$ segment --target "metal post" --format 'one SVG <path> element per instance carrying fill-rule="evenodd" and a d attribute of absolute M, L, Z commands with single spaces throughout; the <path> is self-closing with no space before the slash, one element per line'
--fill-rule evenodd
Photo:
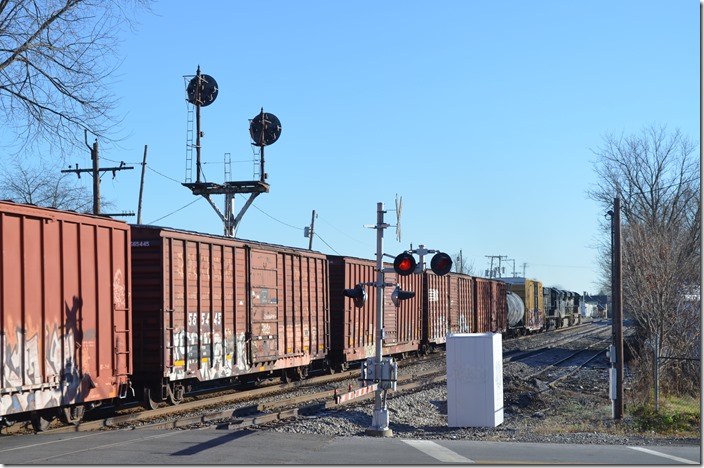
<path fill-rule="evenodd" d="M 141 217 L 142 209 L 142 205 L 143 193 L 145 174 L 147 154 L 148 145 L 145 145 L 144 149 L 144 153 L 142 167 L 140 187 L 138 203 L 138 207 L 137 224 L 142 224 L 142 215 Z"/>
<path fill-rule="evenodd" d="M 196 76 L 196 87 L 194 103 L 196 108 L 196 179 L 196 183 L 200 184 L 201 162 L 201 144 L 200 140 L 201 136 L 200 115 L 201 103 L 201 79 L 200 66 L 198 66 Z"/>
<path fill-rule="evenodd" d="M 225 237 L 235 237 L 235 226 L 236 228 L 234 211 L 235 207 L 235 193 L 227 192 L 225 195 L 225 203 L 224 226 L 224 233 Z"/>
<path fill-rule="evenodd" d="M 377 379 L 382 369 L 384 328 L 383 320 L 384 292 L 383 251 L 383 229 L 388 226 L 384 224 L 384 204 L 380 202 L 377 205 L 377 222 L 376 226 L 377 234 L 377 296 L 376 300 L 377 314 L 377 329 L 375 363 L 375 375 Z M 389 421 L 389 417 L 386 404 L 386 390 L 379 384 L 375 394 L 375 405 L 371 427 L 365 432 L 369 435 L 388 437 L 392 435 L 392 431 L 388 427 Z"/>
<path fill-rule="evenodd" d="M 309 250 L 312 250 L 313 237 L 314 233 L 315 210 L 312 211 L 312 216 L 309 234 Z"/>
<path fill-rule="evenodd" d="M 100 214 L 100 182 L 98 154 L 98 143 L 97 138 L 94 143 L 91 151 L 92 163 L 93 187 L 93 214 L 96 215 Z"/>
<path fill-rule="evenodd" d="M 659 410 L 659 372 L 659 334 L 656 334 L 654 347 L 653 362 L 653 368 L 655 395 L 654 394 L 655 402 L 655 411 L 658 412 Z"/>
<path fill-rule="evenodd" d="M 624 411 L 623 392 L 624 367 L 623 328 L 622 289 L 622 263 L 621 240 L 621 216 L 620 197 L 615 197 L 614 202 L 613 229 L 614 233 L 613 246 L 613 273 L 614 286 L 613 295 L 613 304 L 614 308 L 612 321 L 613 333 L 613 343 L 615 347 L 616 355 L 616 397 L 614 401 L 613 415 L 615 419 L 622 419 Z"/>

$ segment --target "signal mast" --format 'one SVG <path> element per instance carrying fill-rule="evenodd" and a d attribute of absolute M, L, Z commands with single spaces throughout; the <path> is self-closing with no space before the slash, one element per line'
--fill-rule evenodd
<path fill-rule="evenodd" d="M 224 223 L 224 235 L 228 237 L 235 237 L 236 229 L 244 214 L 256 197 L 260 194 L 269 192 L 269 184 L 265 182 L 267 175 L 264 169 L 264 147 L 277 141 L 281 133 L 281 124 L 278 118 L 273 114 L 264 112 L 262 108 L 259 114 L 250 121 L 250 135 L 253 141 L 252 145 L 259 148 L 260 160 L 259 164 L 260 180 L 242 181 L 226 181 L 222 184 L 201 181 L 201 139 L 203 135 L 201 128 L 201 108 L 212 104 L 218 95 L 219 89 L 217 83 L 213 77 L 206 74 L 202 74 L 199 65 L 195 76 L 184 76 L 184 79 L 191 78 L 186 88 L 187 100 L 189 104 L 188 117 L 186 172 L 186 181 L 182 185 L 190 189 L 194 195 L 204 196 Z M 238 214 L 234 216 L 234 198 L 236 193 L 249 193 L 250 196 Z M 211 195 L 225 194 L 225 213 L 223 214 L 211 198 Z M 193 148 L 196 153 L 196 182 L 192 181 Z M 193 109 L 195 109 L 195 144 L 193 140 Z"/>

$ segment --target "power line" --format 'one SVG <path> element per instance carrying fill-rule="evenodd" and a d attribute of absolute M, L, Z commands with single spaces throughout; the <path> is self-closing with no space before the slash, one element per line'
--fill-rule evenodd
<path fill-rule="evenodd" d="M 317 237 L 327 246 L 334 252 L 338 255 L 342 255 L 338 252 L 331 246 L 316 232 L 313 234 Z"/>
<path fill-rule="evenodd" d="M 147 224 L 153 224 L 161 220 L 178 212 L 199 201 L 200 199 L 201 198 L 196 198 L 195 200 L 174 211 L 155 220 Z"/>
<path fill-rule="evenodd" d="M 301 231 L 304 229 L 302 228 L 291 225 L 276 218 L 259 208 L 254 204 L 250 205 L 252 206 L 268 217 L 288 227 Z"/>

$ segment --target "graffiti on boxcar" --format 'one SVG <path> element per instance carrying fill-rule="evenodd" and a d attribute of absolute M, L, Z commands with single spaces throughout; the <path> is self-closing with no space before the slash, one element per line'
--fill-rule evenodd
<path fill-rule="evenodd" d="M 470 328 L 469 323 L 466 316 L 462 313 L 460 313 L 458 320 L 458 333 L 466 333 L 470 332 Z"/>
<path fill-rule="evenodd" d="M 124 308 L 126 304 L 125 283 L 122 276 L 122 270 L 118 268 L 114 274 L 113 283 L 113 298 L 114 306 L 118 308 Z"/>
<path fill-rule="evenodd" d="M 90 376 L 86 374 L 82 377 L 76 361 L 76 314 L 82 303 L 79 298 L 74 298 L 72 307 L 66 306 L 66 332 L 62 337 L 58 323 L 53 325 L 53 330 L 46 329 L 45 354 L 41 357 L 40 336 L 36 333 L 25 340 L 26 331 L 20 328 L 16 329 L 14 340 L 10 340 L 4 333 L 0 336 L 4 359 L 3 366 L 3 387 L 0 399 L 0 412 L 6 415 L 84 401 L 93 386 Z M 41 374 L 43 358 L 45 375 Z"/>
<path fill-rule="evenodd" d="M 211 332 L 210 321 L 210 312 L 188 313 L 188 326 L 191 331 L 181 329 L 174 334 L 174 369 L 170 375 L 170 379 L 182 379 L 193 376 L 188 373 L 188 369 L 198 369 L 198 377 L 202 380 L 208 380 L 233 376 L 241 372 L 235 372 L 233 368 L 233 352 L 236 348 L 229 337 L 230 332 L 226 329 L 226 337 L 216 331 Z M 213 326 L 217 329 L 222 325 L 222 312 L 214 312 L 212 318 Z M 237 351 L 238 362 L 235 367 L 240 371 L 247 369 L 241 366 L 239 360 L 245 353 Z M 200 331 L 196 330 L 200 326 Z"/>

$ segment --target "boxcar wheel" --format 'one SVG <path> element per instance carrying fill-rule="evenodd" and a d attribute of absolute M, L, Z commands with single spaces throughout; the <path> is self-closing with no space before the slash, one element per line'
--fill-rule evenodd
<path fill-rule="evenodd" d="M 0 428 L 3 427 L 9 427 L 13 426 L 16 422 L 17 421 L 11 420 L 6 419 L 8 418 L 0 418 Z"/>
<path fill-rule="evenodd" d="M 161 398 L 156 399 L 152 396 L 153 394 L 150 388 L 145 388 L 142 401 L 142 405 L 145 409 L 149 410 L 153 410 L 158 409 Z"/>
<path fill-rule="evenodd" d="M 292 374 L 290 369 L 283 369 L 281 372 L 280 378 L 282 383 L 287 384 L 292 382 L 293 380 Z"/>
<path fill-rule="evenodd" d="M 67 424 L 78 425 L 83 418 L 85 410 L 85 406 L 81 405 L 75 406 L 62 408 L 60 418 L 63 422 Z"/>
<path fill-rule="evenodd" d="M 309 370 L 307 366 L 300 366 L 296 368 L 296 374 L 297 380 L 304 380 L 308 377 L 309 371 Z"/>
<path fill-rule="evenodd" d="M 172 389 L 171 385 L 167 387 L 167 402 L 171 405 L 175 406 L 180 404 L 183 400 L 185 391 L 184 387 L 180 385 L 174 385 Z"/>
<path fill-rule="evenodd" d="M 43 412 L 33 412 L 30 419 L 33 428 L 35 432 L 42 432 L 48 429 L 53 419 L 53 416 L 51 416 L 47 413 Z"/>

